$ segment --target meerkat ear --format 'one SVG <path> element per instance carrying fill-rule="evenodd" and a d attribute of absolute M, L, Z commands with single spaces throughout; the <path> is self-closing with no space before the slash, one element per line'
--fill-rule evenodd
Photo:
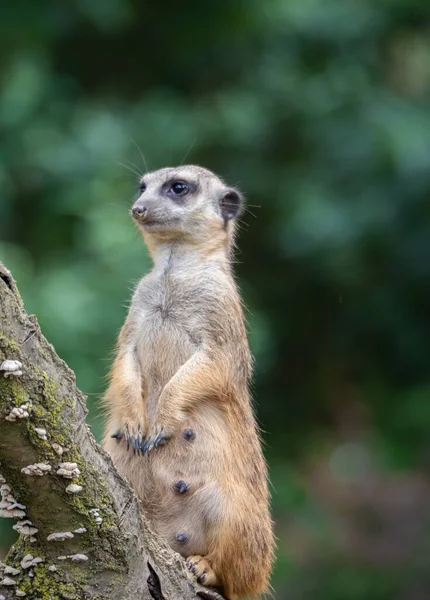
<path fill-rule="evenodd" d="M 235 218 L 241 213 L 243 206 L 243 199 L 241 194 L 236 190 L 230 187 L 223 195 L 220 201 L 221 214 L 225 222 Z"/>

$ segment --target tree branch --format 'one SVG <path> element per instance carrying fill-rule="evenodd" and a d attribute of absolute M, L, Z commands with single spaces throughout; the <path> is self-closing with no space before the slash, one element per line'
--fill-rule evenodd
<path fill-rule="evenodd" d="M 183 559 L 150 530 L 138 500 L 125 480 L 116 470 L 110 458 L 96 442 L 85 421 L 86 414 L 85 397 L 76 387 L 74 374 L 58 356 L 42 334 L 35 317 L 27 315 L 12 275 L 0 261 L 0 471 L 3 478 L 1 513 L 15 515 L 18 519 L 15 526 L 21 533 L 19 541 L 10 549 L 6 567 L 0 563 L 0 597 L 16 599 L 18 589 L 29 599 L 49 600 L 98 599 L 145 600 L 151 598 L 174 600 L 196 600 L 196 594 L 209 598 L 222 598 L 217 594 L 197 585 L 186 568 Z M 12 360 L 20 363 L 4 363 Z"/>

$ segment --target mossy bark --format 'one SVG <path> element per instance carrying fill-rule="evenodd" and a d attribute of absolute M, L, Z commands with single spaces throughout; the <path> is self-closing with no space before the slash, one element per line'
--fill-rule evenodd
<path fill-rule="evenodd" d="M 22 537 L 10 550 L 6 563 L 20 570 L 19 574 L 11 577 L 16 583 L 12 586 L 4 586 L 0 575 L 0 594 L 7 599 L 17 597 L 16 590 L 24 591 L 27 599 L 42 600 L 88 599 L 143 600 L 153 597 L 174 600 L 196 600 L 196 594 L 206 597 L 217 597 L 196 584 L 184 565 L 184 561 L 150 530 L 138 500 L 125 480 L 116 470 L 110 458 L 96 442 L 85 421 L 86 414 L 85 397 L 76 387 L 74 374 L 58 356 L 42 334 L 35 317 L 27 315 L 11 274 L 0 261 L 0 361 L 11 359 L 22 362 L 22 376 L 7 379 L 0 371 L 0 472 L 10 487 L 13 497 L 26 507 L 24 520 L 30 520 L 38 530 L 35 541 Z M 56 473 L 61 462 L 77 463 L 80 473 L 75 479 L 66 479 Z M 42 476 L 24 475 L 20 469 L 35 463 L 47 463 L 52 470 Z M 29 416 L 12 422 L 5 419 L 11 409 L 27 404 Z M 58 532 L 72 532 L 83 527 L 86 531 L 63 541 L 47 541 L 48 535 Z M 20 563 L 26 553 L 43 559 L 38 565 L 24 570 Z M 70 482 L 82 486 L 82 491 L 72 495 L 65 491 Z M 76 562 L 70 558 L 59 560 L 58 556 L 69 557 L 79 554 L 89 558 L 84 562 Z M 148 560 L 156 573 L 148 586 Z M 34 428 L 45 428 L 47 440 L 41 439 Z M 66 450 L 61 457 L 51 445 L 57 444 Z M 96 518 L 92 509 L 97 509 L 100 518 Z"/>

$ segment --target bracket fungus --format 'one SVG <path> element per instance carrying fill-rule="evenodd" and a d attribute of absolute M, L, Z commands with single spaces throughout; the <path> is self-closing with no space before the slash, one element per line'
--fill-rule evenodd
<path fill-rule="evenodd" d="M 30 476 L 42 476 L 49 472 L 52 468 L 50 464 L 44 463 L 36 463 L 22 468 L 21 471 L 23 473 Z"/>
<path fill-rule="evenodd" d="M 5 359 L 0 365 L 0 371 L 4 372 L 3 374 L 5 378 L 19 377 L 23 374 L 21 368 L 22 370 L 22 363 L 17 360 Z"/>
<path fill-rule="evenodd" d="M 72 462 L 59 463 L 59 467 L 57 471 L 57 474 L 63 477 L 68 479 L 72 479 L 80 475 L 80 471 L 76 463 Z"/>

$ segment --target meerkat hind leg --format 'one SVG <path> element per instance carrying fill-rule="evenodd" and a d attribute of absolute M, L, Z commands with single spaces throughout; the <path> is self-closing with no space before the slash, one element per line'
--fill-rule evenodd
<path fill-rule="evenodd" d="M 197 582 L 203 585 L 208 586 L 218 587 L 221 583 L 218 578 L 216 574 L 210 565 L 210 563 L 203 557 L 199 555 L 193 555 L 186 558 L 186 563 L 189 569 L 197 578 Z"/>

